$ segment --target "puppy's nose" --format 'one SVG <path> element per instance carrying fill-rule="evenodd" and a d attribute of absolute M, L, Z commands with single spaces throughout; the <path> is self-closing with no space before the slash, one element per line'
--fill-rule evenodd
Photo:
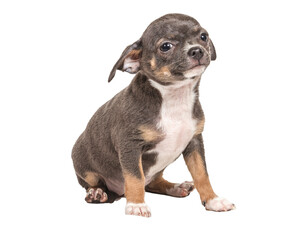
<path fill-rule="evenodd" d="M 188 55 L 194 59 L 199 60 L 203 57 L 203 52 L 201 48 L 197 47 L 194 47 L 190 49 L 189 48 Z"/>

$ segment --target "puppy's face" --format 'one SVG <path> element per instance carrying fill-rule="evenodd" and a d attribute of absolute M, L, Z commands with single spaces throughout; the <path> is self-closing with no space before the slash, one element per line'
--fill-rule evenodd
<path fill-rule="evenodd" d="M 192 79 L 202 74 L 211 61 L 216 59 L 216 53 L 213 45 L 206 30 L 202 28 L 196 20 L 188 16 L 179 14 L 168 14 L 156 20 L 150 24 L 143 34 L 140 40 L 129 46 L 125 49 L 119 60 L 114 67 L 109 78 L 109 82 L 113 78 L 116 70 L 117 69 L 133 73 L 140 71 L 149 78 L 163 84 L 168 84 L 187 79 Z"/>

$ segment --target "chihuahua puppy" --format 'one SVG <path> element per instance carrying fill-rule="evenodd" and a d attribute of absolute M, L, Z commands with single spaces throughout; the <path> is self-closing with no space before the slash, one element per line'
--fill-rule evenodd
<path fill-rule="evenodd" d="M 127 47 L 123 52 L 110 73 L 109 82 L 113 79 L 117 70 L 125 71 L 132 74 L 136 74 L 130 85 L 98 109 L 89 122 L 84 132 L 80 136 L 72 149 L 72 158 L 78 181 L 88 191 L 85 200 L 89 203 L 111 203 L 125 195 L 127 201 L 125 214 L 151 217 L 151 211 L 144 201 L 145 191 L 177 197 L 186 197 L 195 187 L 200 195 L 201 202 L 207 210 L 218 211 L 228 211 L 235 208 L 234 204 L 223 198 L 218 197 L 213 190 L 207 173 L 202 134 L 205 120 L 199 99 L 199 85 L 201 76 L 212 60 L 216 60 L 216 52 L 213 44 L 207 32 L 194 18 L 180 14 L 168 14 L 152 22 L 145 31 L 140 39 Z M 162 175 L 166 167 L 177 159 L 182 154 L 194 182 L 172 183 L 164 179 Z"/>

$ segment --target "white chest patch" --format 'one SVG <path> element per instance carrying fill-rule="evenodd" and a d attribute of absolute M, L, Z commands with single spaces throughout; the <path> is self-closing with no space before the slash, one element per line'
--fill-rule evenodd
<path fill-rule="evenodd" d="M 176 159 L 183 152 L 195 133 L 197 121 L 192 116 L 194 103 L 196 96 L 193 90 L 198 80 L 196 80 L 186 80 L 173 84 L 175 85 L 164 86 L 152 80 L 149 80 L 152 86 L 158 89 L 162 96 L 162 104 L 160 112 L 160 120 L 157 125 L 157 128 L 163 132 L 164 138 L 161 142 L 157 144 L 155 148 L 149 151 L 157 154 L 156 164 L 151 167 L 145 177 L 147 185 L 155 174 L 161 171 Z"/>

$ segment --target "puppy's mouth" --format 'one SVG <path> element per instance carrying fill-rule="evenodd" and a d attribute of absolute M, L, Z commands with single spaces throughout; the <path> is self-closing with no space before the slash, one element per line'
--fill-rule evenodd
<path fill-rule="evenodd" d="M 190 68 L 183 73 L 184 77 L 187 78 L 192 78 L 192 79 L 196 77 L 196 76 L 200 76 L 205 70 L 206 69 L 206 65 L 204 64 L 199 63 L 195 65 L 190 67 Z"/>
<path fill-rule="evenodd" d="M 187 71 L 200 68 L 203 67 L 205 67 L 205 64 L 198 63 L 198 64 L 191 67 L 187 70 Z"/>
<path fill-rule="evenodd" d="M 198 60 L 194 59 L 190 59 L 189 64 L 189 69 L 188 67 L 187 71 L 192 70 L 196 68 L 200 68 L 202 66 L 206 66 L 206 61 L 202 58 Z"/>

